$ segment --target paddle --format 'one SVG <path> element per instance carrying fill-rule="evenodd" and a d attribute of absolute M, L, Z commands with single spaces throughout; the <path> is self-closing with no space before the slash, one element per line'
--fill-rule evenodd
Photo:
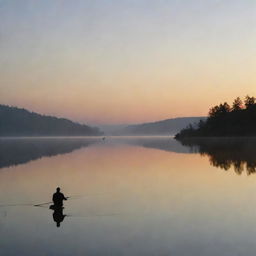
<path fill-rule="evenodd" d="M 54 203 L 51 201 L 47 202 L 46 202 L 38 204 L 34 204 L 33 206 L 38 207 L 49 204 Z M 75 196 L 69 196 L 65 198 L 70 199 L 72 199 L 70 200 L 75 199 L 81 197 L 81 195 L 73 195 Z"/>
<path fill-rule="evenodd" d="M 53 203 L 52 201 L 48 201 L 50 202 L 45 202 L 37 204 L 29 203 L 12 204 L 3 204 L 1 205 L 0 203 L 0 207 L 5 207 L 20 206 L 33 206 L 38 207 Z M 99 194 L 95 195 L 74 195 L 66 197 L 66 198 L 71 200 L 81 198 L 79 197 L 95 196 L 99 196 L 102 194 Z"/>

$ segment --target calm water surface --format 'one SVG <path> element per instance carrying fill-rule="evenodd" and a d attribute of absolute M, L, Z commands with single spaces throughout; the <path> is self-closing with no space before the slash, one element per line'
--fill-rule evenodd
<path fill-rule="evenodd" d="M 0 139 L 0 255 L 38 255 L 73 255 L 175 255 L 215 256 L 256 255 L 256 176 L 255 172 L 256 144 L 255 140 L 238 140 L 224 139 L 205 141 L 189 141 L 181 143 L 166 137 L 151 137 L 111 138 L 104 140 L 97 138 L 41 138 Z M 66 202 L 59 229 L 53 218 L 54 213 L 47 204 L 37 207 L 32 205 L 50 201 L 52 194 L 57 186 L 61 187 L 66 196 L 75 196 Z"/>

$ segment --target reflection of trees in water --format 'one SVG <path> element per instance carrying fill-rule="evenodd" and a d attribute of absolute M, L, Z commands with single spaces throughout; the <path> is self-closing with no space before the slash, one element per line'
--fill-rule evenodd
<path fill-rule="evenodd" d="M 45 156 L 50 157 L 55 155 L 68 153 L 83 147 L 87 147 L 92 144 L 97 142 L 100 139 L 92 138 L 46 138 L 31 138 L 27 139 L 0 139 L 0 168 L 26 163 L 32 160 L 35 160 Z"/>
<path fill-rule="evenodd" d="M 256 172 L 256 138 L 201 138 L 192 138 L 188 139 L 181 140 L 182 145 L 190 147 L 194 152 L 198 152 L 202 155 L 207 155 L 211 164 L 216 167 L 226 170 L 233 168 L 236 173 L 241 174 L 245 169 L 248 175 Z"/>

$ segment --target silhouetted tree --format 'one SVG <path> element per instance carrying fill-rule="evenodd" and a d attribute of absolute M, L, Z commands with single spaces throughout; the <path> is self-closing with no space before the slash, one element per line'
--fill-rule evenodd
<path fill-rule="evenodd" d="M 232 111 L 238 111 L 242 109 L 243 103 L 241 99 L 239 98 L 241 97 L 237 97 L 233 102 L 232 109 Z"/>
<path fill-rule="evenodd" d="M 231 109 L 228 103 L 226 102 L 223 104 L 218 105 L 220 106 L 216 106 L 210 109 L 209 113 L 209 117 L 213 117 L 213 118 L 222 116 L 223 115 L 230 112 L 231 110 Z"/>
<path fill-rule="evenodd" d="M 201 129 L 203 129 L 205 125 L 205 121 L 201 120 L 200 120 L 198 124 L 198 128 Z"/>
<path fill-rule="evenodd" d="M 251 97 L 247 95 L 245 98 L 245 105 L 247 109 L 248 109 L 255 105 L 255 98 L 253 97 Z"/>

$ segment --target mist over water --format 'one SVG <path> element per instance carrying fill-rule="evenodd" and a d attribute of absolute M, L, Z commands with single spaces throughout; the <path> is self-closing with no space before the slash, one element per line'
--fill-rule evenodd
<path fill-rule="evenodd" d="M 254 240 L 256 234 L 254 197 L 256 184 L 254 172 L 255 139 L 193 141 L 180 143 L 169 137 L 108 137 L 104 140 L 99 137 L 91 138 L 81 137 L 79 138 L 42 138 L 0 139 L 0 255 L 152 255 L 196 255 L 213 256 L 255 255 L 256 246 Z M 66 196 L 74 196 L 65 202 L 59 229 L 56 225 L 54 211 L 50 210 L 48 204 L 37 207 L 32 205 L 49 202 L 58 185 Z"/>

